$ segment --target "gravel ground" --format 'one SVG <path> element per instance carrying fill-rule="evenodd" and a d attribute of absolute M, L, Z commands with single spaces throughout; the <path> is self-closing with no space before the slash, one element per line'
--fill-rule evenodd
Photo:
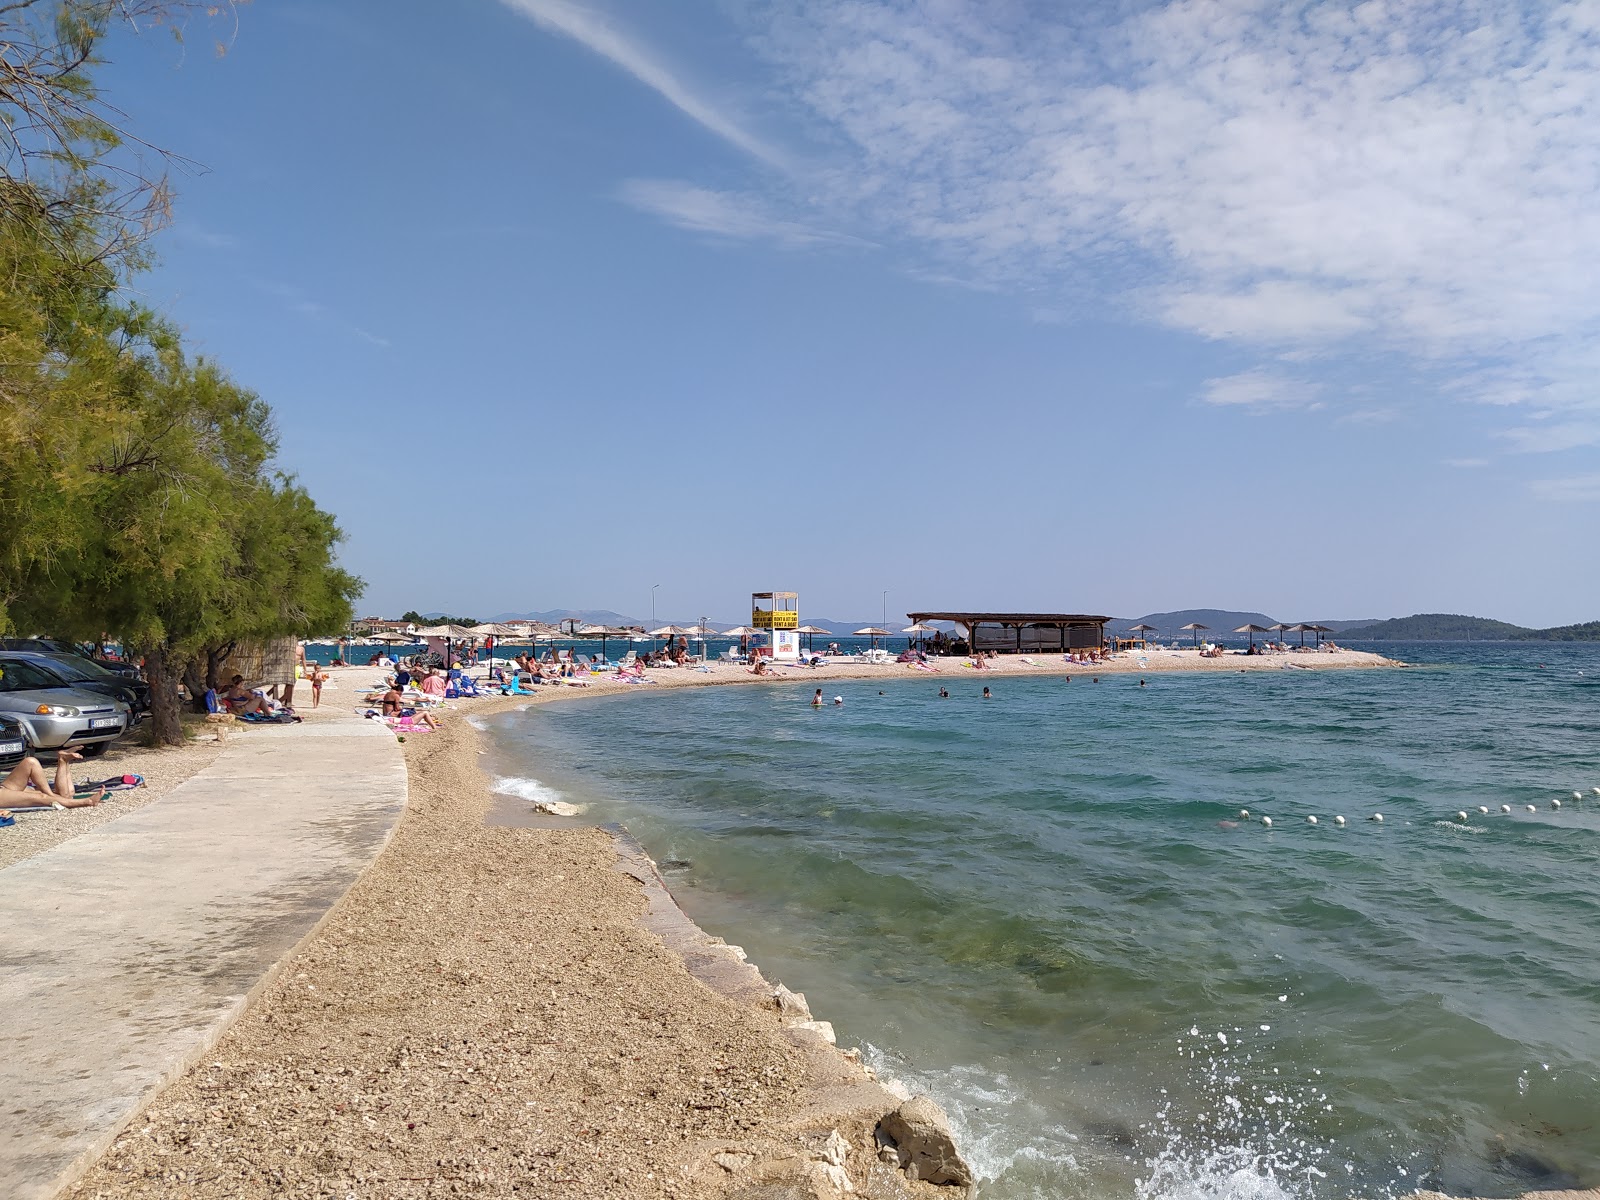
<path fill-rule="evenodd" d="M 74 764 L 74 778 L 79 781 L 103 779 L 122 774 L 142 774 L 146 786 L 129 791 L 108 793 L 106 802 L 96 807 L 18 815 L 17 824 L 0 830 L 0 869 L 41 852 L 148 804 L 205 768 L 217 757 L 223 747 L 214 740 L 192 741 L 185 746 L 158 749 L 138 744 L 142 732 L 129 741 L 118 743 L 102 757 Z M 47 771 L 54 772 L 53 763 L 46 762 Z"/>
<path fill-rule="evenodd" d="M 874 1172 L 870 1114 L 820 1113 L 813 1081 L 816 1055 L 786 1033 L 776 1012 L 735 1003 L 703 986 L 640 920 L 646 906 L 639 880 L 619 871 L 612 837 L 601 829 L 516 829 L 483 824 L 491 801 L 478 761 L 479 736 L 459 715 L 441 733 L 407 738 L 410 802 L 391 843 L 316 934 L 204 1060 L 159 1096 L 69 1194 L 78 1197 L 436 1196 L 457 1194 L 604 1197 L 720 1196 L 752 1187 L 781 1196 L 814 1165 L 814 1147 L 836 1126 L 854 1146 L 848 1170 L 864 1185 Z M 867 1194 L 901 1196 L 935 1190 L 884 1176 Z M 514 703 L 490 700 L 472 707 L 482 712 Z"/>

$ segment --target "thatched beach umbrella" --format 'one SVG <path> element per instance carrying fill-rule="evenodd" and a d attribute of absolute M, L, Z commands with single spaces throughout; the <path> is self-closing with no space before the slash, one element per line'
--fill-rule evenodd
<path fill-rule="evenodd" d="M 891 635 L 888 630 L 876 627 L 866 627 L 855 631 L 853 636 L 869 636 L 871 639 L 871 649 L 877 650 L 877 639 L 880 637 L 887 637 Z"/>
<path fill-rule="evenodd" d="M 829 635 L 833 632 L 825 628 L 812 625 L 805 625 L 797 628 L 796 632 L 806 639 L 806 648 L 808 652 L 814 649 L 814 636 L 818 634 Z"/>
<path fill-rule="evenodd" d="M 923 634 L 937 632 L 937 627 L 927 625 L 921 622 L 917 622 L 901 631 L 907 635 L 917 634 L 919 643 Z M 908 636 L 908 650 L 911 645 L 911 640 Z"/>
<path fill-rule="evenodd" d="M 1250 644 L 1253 648 L 1253 634 L 1256 632 L 1270 632 L 1267 628 L 1252 624 L 1247 624 L 1232 630 L 1236 633 L 1241 632 L 1245 632 L 1250 635 Z"/>
<path fill-rule="evenodd" d="M 602 658 L 605 658 L 607 653 L 606 649 L 607 639 L 612 636 L 623 637 L 629 637 L 631 631 L 600 625 L 590 625 L 584 626 L 576 631 L 577 636 L 588 639 L 599 638 L 602 643 Z"/>
<path fill-rule="evenodd" d="M 1196 622 L 1192 622 L 1181 626 L 1181 630 L 1193 631 L 1195 644 L 1197 647 L 1199 643 L 1199 631 L 1205 630 L 1209 630 L 1209 626 Z"/>
<path fill-rule="evenodd" d="M 1139 623 L 1133 625 L 1128 628 L 1128 632 L 1136 632 L 1142 634 L 1149 632 L 1158 632 L 1157 627 L 1143 623 Z M 1146 640 L 1142 638 L 1139 640 Z"/>

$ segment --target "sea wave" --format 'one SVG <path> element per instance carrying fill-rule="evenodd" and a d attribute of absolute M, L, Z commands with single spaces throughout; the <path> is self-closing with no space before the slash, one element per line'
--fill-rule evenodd
<path fill-rule="evenodd" d="M 584 811 L 584 807 L 562 800 L 562 793 L 533 778 L 512 776 L 496 778 L 491 789 L 497 794 L 512 796 L 529 801 L 536 810 L 552 815 L 565 816 L 578 816 Z"/>

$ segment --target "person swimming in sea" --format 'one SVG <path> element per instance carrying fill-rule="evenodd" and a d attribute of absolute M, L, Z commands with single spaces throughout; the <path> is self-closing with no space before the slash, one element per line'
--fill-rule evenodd
<path fill-rule="evenodd" d="M 991 690 L 988 686 L 984 686 L 982 695 L 985 700 L 992 698 Z"/>
<path fill-rule="evenodd" d="M 941 686 L 938 694 L 940 698 L 949 698 L 949 693 L 946 687 Z"/>
<path fill-rule="evenodd" d="M 824 703 L 823 692 L 821 688 L 817 688 L 811 703 L 813 707 L 821 707 Z"/>

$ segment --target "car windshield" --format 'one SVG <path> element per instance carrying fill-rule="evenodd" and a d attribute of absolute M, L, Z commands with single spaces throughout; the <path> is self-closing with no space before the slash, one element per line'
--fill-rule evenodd
<path fill-rule="evenodd" d="M 66 654 L 49 656 L 40 666 L 48 672 L 53 672 L 69 680 L 104 682 L 113 677 L 110 672 L 106 671 L 90 661 Z"/>
<path fill-rule="evenodd" d="M 24 660 L 12 658 L 0 658 L 0 693 L 67 686 L 62 680 L 36 664 Z"/>

